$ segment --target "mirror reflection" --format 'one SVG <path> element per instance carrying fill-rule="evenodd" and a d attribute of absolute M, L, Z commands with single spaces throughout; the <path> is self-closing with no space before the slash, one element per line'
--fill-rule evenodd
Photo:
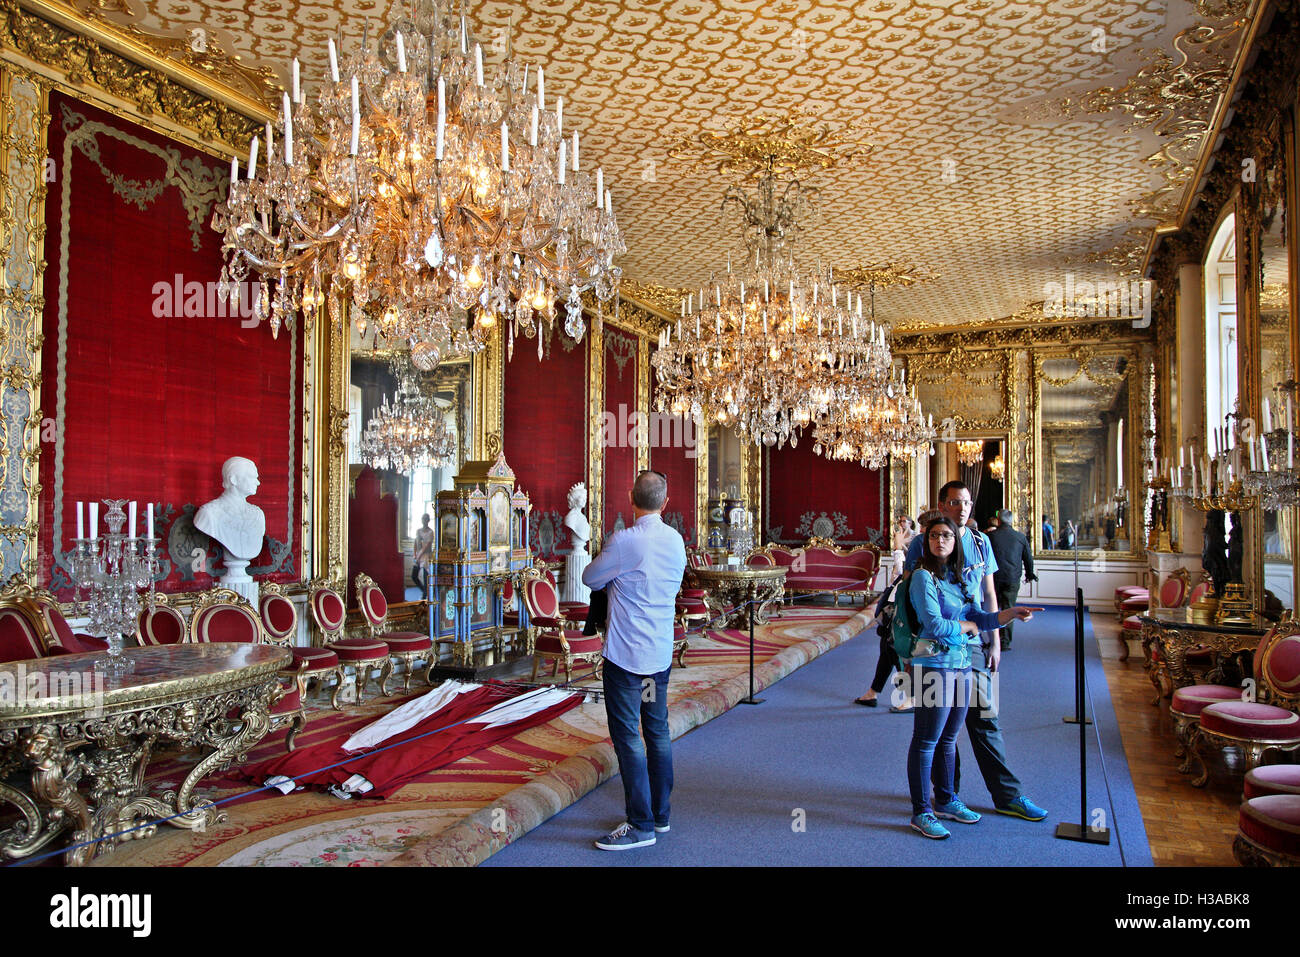
<path fill-rule="evenodd" d="M 1269 400 L 1273 410 L 1284 409 L 1289 393 L 1282 387 L 1295 379 L 1291 362 L 1291 318 L 1289 310 L 1289 291 L 1288 252 L 1286 245 L 1284 189 L 1276 189 L 1277 205 L 1265 212 L 1266 229 L 1261 238 L 1261 284 L 1259 296 L 1261 336 L 1261 395 Z M 1295 509 L 1291 507 L 1261 508 L 1263 567 L 1265 588 L 1285 607 L 1294 608 Z"/>
<path fill-rule="evenodd" d="M 1038 541 L 1041 549 L 1128 551 L 1132 548 L 1130 497 L 1132 426 L 1129 409 L 1128 357 L 1116 354 L 1094 355 L 1080 349 L 1073 355 L 1043 359 L 1039 370 L 1041 425 L 1041 509 Z"/>

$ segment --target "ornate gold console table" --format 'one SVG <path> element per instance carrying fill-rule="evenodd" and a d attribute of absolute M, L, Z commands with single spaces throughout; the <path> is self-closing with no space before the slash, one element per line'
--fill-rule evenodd
<path fill-rule="evenodd" d="M 0 831 L 0 860 L 31 857 L 65 831 L 71 831 L 65 862 L 77 866 L 127 840 L 152 836 L 157 823 L 133 829 L 140 819 L 165 818 L 174 826 L 200 830 L 227 818 L 209 803 L 194 803 L 193 790 L 202 777 L 236 763 L 268 732 L 270 705 L 281 696 L 276 673 L 292 663 L 289 651 L 265 644 L 182 644 L 126 649 L 135 672 L 118 676 L 95 672 L 99 652 L 0 664 L 0 800 L 18 809 L 19 821 Z M 143 779 L 156 741 L 176 742 L 206 752 L 177 790 L 149 796 Z M 78 787 L 84 780 L 90 782 L 84 796 Z"/>
<path fill-rule="evenodd" d="M 749 624 L 766 624 L 770 619 L 770 607 L 784 598 L 785 567 L 711 566 L 691 570 L 701 588 L 707 589 L 705 601 L 717 626 L 726 628 L 735 622 L 747 620 Z M 748 607 L 748 619 L 743 618 Z M 732 612 L 725 611 L 730 605 Z"/>
<path fill-rule="evenodd" d="M 1194 648 L 1201 647 L 1214 653 L 1218 662 L 1234 654 L 1254 650 L 1272 624 L 1256 615 L 1249 624 L 1229 624 L 1195 619 L 1189 608 L 1160 608 L 1139 616 L 1145 670 L 1156 691 L 1155 705 L 1165 693 L 1164 682 L 1167 678 L 1174 689 L 1197 682 L 1187 665 L 1187 653 Z M 1222 679 L 1217 664 L 1210 680 Z M 1159 659 L 1152 655 L 1153 645 L 1160 650 Z"/>

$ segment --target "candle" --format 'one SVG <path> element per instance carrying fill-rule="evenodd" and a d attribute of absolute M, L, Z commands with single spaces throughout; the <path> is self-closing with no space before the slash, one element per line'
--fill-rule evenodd
<path fill-rule="evenodd" d="M 154 539 L 154 522 L 153 507 L 154 503 L 151 502 L 147 504 L 146 513 L 147 538 Z"/>
<path fill-rule="evenodd" d="M 563 97 L 557 97 L 557 107 L 556 111 L 557 125 L 557 135 L 562 138 L 563 105 Z"/>
<path fill-rule="evenodd" d="M 1270 403 L 1268 398 L 1264 397 L 1262 402 L 1264 430 L 1266 433 L 1272 431 L 1271 414 Z"/>
<path fill-rule="evenodd" d="M 596 177 L 596 204 L 599 208 L 601 204 L 604 196 L 603 179 L 603 168 L 598 166 Z"/>
<path fill-rule="evenodd" d="M 1194 464 L 1192 470 L 1192 488 L 1193 496 L 1197 496 L 1199 492 L 1199 484 L 1197 470 Z"/>
<path fill-rule="evenodd" d="M 352 112 L 354 115 L 359 114 L 359 90 L 358 77 L 354 74 L 351 79 L 351 88 Z"/>
<path fill-rule="evenodd" d="M 508 130 L 507 123 L 503 121 L 501 125 L 501 163 L 503 172 L 509 172 L 509 149 Z"/>
<path fill-rule="evenodd" d="M 352 116 L 352 128 L 350 148 L 350 155 L 356 157 L 359 153 L 360 116 L 358 112 L 354 112 Z"/>
<path fill-rule="evenodd" d="M 89 505 L 90 524 L 91 528 L 91 540 L 97 539 L 98 535 L 97 526 L 98 528 L 98 502 L 92 501 Z"/>
<path fill-rule="evenodd" d="M 442 161 L 444 152 L 445 122 L 445 80 L 441 75 L 438 80 L 438 112 L 436 142 L 436 160 Z"/>
<path fill-rule="evenodd" d="M 267 121 L 265 125 L 265 137 L 267 145 L 266 150 L 268 163 L 272 160 L 274 151 L 273 130 L 271 122 Z"/>
<path fill-rule="evenodd" d="M 1292 398 L 1288 393 L 1287 404 L 1287 414 L 1284 426 L 1287 430 L 1292 430 L 1294 427 L 1293 408 L 1293 402 Z"/>
<path fill-rule="evenodd" d="M 328 41 L 328 50 L 331 78 L 334 83 L 338 83 L 340 80 L 338 68 L 337 51 L 334 40 L 331 37 Z"/>
<path fill-rule="evenodd" d="M 1258 465 L 1256 449 L 1255 445 L 1250 445 L 1250 470 L 1253 472 L 1258 470 Z"/>
<path fill-rule="evenodd" d="M 283 101 L 285 132 L 285 159 L 286 165 L 292 166 L 293 162 L 293 137 L 291 107 L 289 94 L 285 93 L 283 97 Z"/>
<path fill-rule="evenodd" d="M 1259 436 L 1259 444 L 1263 468 L 1264 472 L 1270 472 L 1270 467 L 1268 453 L 1268 447 L 1265 435 Z"/>
<path fill-rule="evenodd" d="M 1287 469 L 1294 469 L 1294 432 L 1288 427 L 1287 434 Z"/>
<path fill-rule="evenodd" d="M 295 104 L 301 102 L 300 81 L 300 67 L 298 59 L 295 57 L 292 62 L 292 99 Z"/>
<path fill-rule="evenodd" d="M 604 190 L 605 208 L 607 213 L 612 216 L 612 198 L 610 190 Z"/>
<path fill-rule="evenodd" d="M 573 134 L 573 145 L 572 168 L 575 173 L 579 171 L 579 133 L 575 130 Z"/>
<path fill-rule="evenodd" d="M 1183 469 L 1185 466 L 1185 446 L 1180 446 L 1179 451 L 1179 470 Z"/>
<path fill-rule="evenodd" d="M 85 535 L 84 522 L 84 504 L 81 500 L 76 503 L 77 527 L 77 539 L 84 539 Z"/>
<path fill-rule="evenodd" d="M 258 137 L 254 136 L 250 145 L 249 161 L 248 168 L 248 177 L 251 181 L 256 175 L 256 167 L 259 145 L 259 141 Z"/>
<path fill-rule="evenodd" d="M 466 18 L 463 14 L 460 19 L 461 21 L 460 37 L 461 41 L 461 54 L 467 54 L 467 39 L 468 33 L 466 21 Z"/>
<path fill-rule="evenodd" d="M 1225 426 L 1224 430 L 1225 436 L 1225 446 L 1228 451 L 1234 450 L 1235 440 L 1235 428 Z"/>
<path fill-rule="evenodd" d="M 481 87 L 484 83 L 481 44 L 475 44 L 475 70 L 476 84 Z"/>
<path fill-rule="evenodd" d="M 566 150 L 567 144 L 562 140 L 559 145 L 558 168 L 558 181 L 559 185 L 564 185 L 565 181 L 566 163 Z"/>
<path fill-rule="evenodd" d="M 404 41 L 402 33 L 399 30 L 396 35 L 397 59 L 399 72 L 403 73 L 407 73 L 407 65 Z"/>
<path fill-rule="evenodd" d="M 129 532 L 128 537 L 134 539 L 136 536 L 137 514 L 137 501 L 130 501 L 128 507 L 128 526 Z"/>
<path fill-rule="evenodd" d="M 537 86 L 537 106 L 541 109 L 545 109 L 544 67 L 539 64 Z"/>
<path fill-rule="evenodd" d="M 537 147 L 539 116 L 539 108 L 535 105 L 532 110 L 530 140 L 530 146 Z"/>
<path fill-rule="evenodd" d="M 238 178 L 238 162 L 237 157 L 232 157 L 231 166 L 230 182 L 231 186 L 235 185 Z"/>

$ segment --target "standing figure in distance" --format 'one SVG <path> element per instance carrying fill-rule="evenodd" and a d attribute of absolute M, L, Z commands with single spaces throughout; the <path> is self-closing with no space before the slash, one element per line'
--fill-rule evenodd
<path fill-rule="evenodd" d="M 422 598 L 427 596 L 429 580 L 429 565 L 431 560 L 434 537 L 434 533 L 430 525 L 431 516 L 426 513 L 421 516 L 422 526 L 416 533 L 414 543 L 414 564 L 412 575 L 415 585 L 422 591 Z"/>

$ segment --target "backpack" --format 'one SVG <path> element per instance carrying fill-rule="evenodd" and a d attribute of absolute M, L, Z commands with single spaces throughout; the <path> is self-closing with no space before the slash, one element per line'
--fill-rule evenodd
<path fill-rule="evenodd" d="M 920 624 L 911 601 L 909 588 L 911 572 L 907 572 L 897 583 L 890 626 L 892 643 L 895 652 L 904 666 L 914 658 L 931 656 L 938 653 L 939 649 L 936 643 L 929 639 L 919 639 Z"/>

